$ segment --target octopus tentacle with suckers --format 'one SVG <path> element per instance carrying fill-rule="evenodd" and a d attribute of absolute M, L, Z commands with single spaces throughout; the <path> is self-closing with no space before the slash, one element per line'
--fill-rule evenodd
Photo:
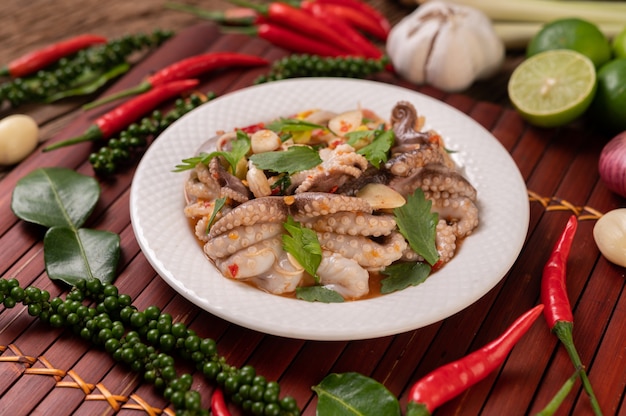
<path fill-rule="evenodd" d="M 248 154 L 238 166 L 244 166 L 244 172 L 230 172 L 219 156 L 204 164 L 199 164 L 192 172 L 185 186 L 187 201 L 184 214 L 195 221 L 194 232 L 203 245 L 206 254 L 225 277 L 248 282 L 269 293 L 278 294 L 292 293 L 298 288 L 312 284 L 321 285 L 337 292 L 346 299 L 357 299 L 369 294 L 371 273 L 384 272 L 387 267 L 398 262 L 424 261 L 399 228 L 394 210 L 403 206 L 409 196 L 420 190 L 437 216 L 434 246 L 439 256 L 437 268 L 451 260 L 458 249 L 460 240 L 470 235 L 478 226 L 478 198 L 476 190 L 454 163 L 439 133 L 422 130 L 423 120 L 410 102 L 398 102 L 392 111 L 389 123 L 365 109 L 338 114 L 326 111 L 308 112 L 307 119 L 325 123 L 302 135 L 281 135 L 283 142 L 277 142 L 274 132 L 258 134 L 254 137 L 273 137 L 270 151 L 279 152 L 296 145 L 319 150 L 321 164 L 287 174 L 277 169 L 264 170 L 255 165 Z M 314 233 L 320 249 L 320 262 L 313 276 L 284 247 L 285 224 L 289 219 Z M 381 130 L 394 132 L 394 140 L 387 153 L 387 160 L 375 167 L 362 149 L 374 141 Z M 236 136 L 231 132 L 223 136 L 222 148 L 228 148 L 228 141 Z M 215 212 L 217 198 L 224 198 L 226 202 L 220 212 Z M 368 139 L 353 140 L 350 134 L 361 134 Z M 251 146 L 251 153 L 259 150 L 260 146 Z"/>

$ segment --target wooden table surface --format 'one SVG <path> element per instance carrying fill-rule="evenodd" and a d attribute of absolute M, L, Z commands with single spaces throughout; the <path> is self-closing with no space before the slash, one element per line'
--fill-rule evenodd
<path fill-rule="evenodd" d="M 444 320 L 416 330 L 387 337 L 355 341 L 307 341 L 267 335 L 234 325 L 197 308 L 169 287 L 150 266 L 138 247 L 130 223 L 128 202 L 133 169 L 128 169 L 108 180 L 100 180 L 103 192 L 90 226 L 120 234 L 123 255 L 116 284 L 121 292 L 131 295 L 139 309 L 155 304 L 205 337 L 216 339 L 220 353 L 234 366 L 253 365 L 259 373 L 280 383 L 282 395 L 294 396 L 305 415 L 315 415 L 316 399 L 311 389 L 329 373 L 355 371 L 375 378 L 400 399 L 403 409 L 410 385 L 433 369 L 461 357 L 494 339 L 518 316 L 538 303 L 541 271 L 554 242 L 572 213 L 581 219 L 568 266 L 568 290 L 575 317 L 574 339 L 605 415 L 626 414 L 626 293 L 624 289 L 624 269 L 611 264 L 599 254 L 591 233 L 598 216 L 625 203 L 605 188 L 597 175 L 598 154 L 607 138 L 584 121 L 558 129 L 536 129 L 524 123 L 506 101 L 505 81 L 519 58 L 511 55 L 500 75 L 461 94 L 447 94 L 426 86 L 411 86 L 387 74 L 376 79 L 406 86 L 439 99 L 464 112 L 493 133 L 512 156 L 527 184 L 531 216 L 526 242 L 516 262 L 499 284 L 474 304 Z M 0 305 L 0 415 L 28 415 L 161 414 L 172 409 L 156 391 L 125 366 L 114 362 L 105 352 L 91 346 L 69 332 L 52 328 L 30 317 L 23 307 L 7 309 Z M 0 62 L 4 62 L 26 51 L 82 32 L 93 32 L 112 37 L 159 27 L 176 30 L 179 35 L 145 60 L 111 88 L 120 89 L 133 84 L 159 66 L 202 51 L 225 50 L 256 52 L 273 60 L 286 53 L 264 42 L 240 35 L 222 35 L 214 26 L 187 15 L 164 9 L 161 3 L 145 0 L 126 1 L 64 0 L 56 2 L 7 0 L 0 15 Z M 497 371 L 438 410 L 436 415 L 532 415 L 546 404 L 573 371 L 569 358 L 541 319 L 528 332 Z M 11 193 L 17 180 L 40 166 L 65 166 L 93 176 L 87 157 L 92 148 L 88 144 L 49 153 L 37 151 L 19 165 L 4 171 L 0 184 L 0 276 L 48 289 L 53 296 L 64 295 L 66 289 L 49 281 L 44 269 L 41 230 L 17 219 L 10 210 Z M 82 99 L 44 106 L 30 106 L 13 110 L 33 115 L 41 125 L 42 141 L 58 140 L 81 133 L 91 120 L 79 109 Z M 204 82 L 200 90 L 224 94 L 247 86 L 263 69 L 221 74 Z M 591 415 L 588 399 L 578 382 L 557 414 Z M 407 8 L 380 0 L 376 2 L 395 23 Z M 193 387 L 201 391 L 207 407 L 213 387 L 196 374 Z M 215 9 L 226 7 L 228 3 L 195 1 L 187 3 Z"/>

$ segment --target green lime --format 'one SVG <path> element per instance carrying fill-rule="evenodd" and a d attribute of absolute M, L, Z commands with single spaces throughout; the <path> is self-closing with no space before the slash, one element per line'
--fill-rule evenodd
<path fill-rule="evenodd" d="M 523 61 L 514 71 L 508 83 L 508 93 L 511 101 L 522 117 L 532 124 L 543 127 L 552 127 L 564 125 L 574 120 L 584 113 L 593 99 L 596 88 L 596 71 L 594 65 L 590 59 L 574 50 L 547 50 Z"/>
<path fill-rule="evenodd" d="M 626 58 L 626 27 L 613 38 L 611 45 L 614 57 L 617 58 Z"/>
<path fill-rule="evenodd" d="M 547 50 L 562 49 L 568 49 L 577 51 L 591 59 L 597 69 L 611 59 L 612 53 L 611 46 L 607 38 L 596 25 L 588 21 L 577 18 L 566 18 L 552 21 L 543 26 L 533 37 L 529 43 L 526 53 L 528 57 Z"/>
<path fill-rule="evenodd" d="M 597 76 L 597 91 L 590 109 L 590 114 L 593 120 L 597 123 L 597 127 L 607 132 L 616 133 L 626 130 L 626 58 L 621 58 L 611 61 L 599 69 Z"/>

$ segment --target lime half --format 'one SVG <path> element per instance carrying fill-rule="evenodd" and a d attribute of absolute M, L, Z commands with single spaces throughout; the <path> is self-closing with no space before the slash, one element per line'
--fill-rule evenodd
<path fill-rule="evenodd" d="M 545 51 L 531 57 L 522 62 L 514 71 L 508 83 L 508 93 L 511 101 L 522 117 L 532 124 L 544 127 L 554 127 L 567 124 L 582 115 L 592 102 L 596 88 L 596 71 L 593 62 L 585 56 L 575 51 L 562 49 Z"/>

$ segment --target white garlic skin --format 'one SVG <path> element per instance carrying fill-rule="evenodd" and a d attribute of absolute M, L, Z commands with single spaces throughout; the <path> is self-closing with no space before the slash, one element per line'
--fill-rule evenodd
<path fill-rule="evenodd" d="M 505 58 L 505 45 L 495 32 L 491 21 L 483 12 L 475 8 L 443 1 L 430 1 L 419 6 L 416 10 L 396 24 L 391 30 L 386 43 L 387 53 L 397 73 L 408 81 L 417 84 L 429 84 L 448 92 L 457 92 L 469 88 L 476 80 L 488 78 L 497 72 Z"/>
<path fill-rule="evenodd" d="M 626 208 L 620 208 L 605 213 L 596 223 L 593 230 L 594 239 L 600 251 L 604 257 L 612 263 L 626 268 Z"/>
<path fill-rule="evenodd" d="M 36 122 L 32 117 L 22 114 L 14 114 L 6 117 L 0 120 L 0 166 L 10 166 L 19 163 L 34 151 L 38 144 L 39 138 L 39 128 Z"/>

